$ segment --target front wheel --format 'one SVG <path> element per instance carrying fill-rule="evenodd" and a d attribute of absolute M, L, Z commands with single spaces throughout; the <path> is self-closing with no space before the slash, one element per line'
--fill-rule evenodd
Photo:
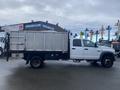
<path fill-rule="evenodd" d="M 31 67 L 35 69 L 42 68 L 44 64 L 44 61 L 39 57 L 33 57 L 31 61 L 30 62 Z"/>
<path fill-rule="evenodd" d="M 113 57 L 109 56 L 104 56 L 101 62 L 101 65 L 106 68 L 111 68 L 113 66 L 114 60 L 113 62 Z"/>

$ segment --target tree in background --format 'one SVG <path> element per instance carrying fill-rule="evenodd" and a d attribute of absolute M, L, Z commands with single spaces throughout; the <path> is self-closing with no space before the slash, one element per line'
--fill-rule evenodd
<path fill-rule="evenodd" d="M 84 34 L 85 33 L 81 31 L 80 34 L 80 39 L 83 39 Z"/>

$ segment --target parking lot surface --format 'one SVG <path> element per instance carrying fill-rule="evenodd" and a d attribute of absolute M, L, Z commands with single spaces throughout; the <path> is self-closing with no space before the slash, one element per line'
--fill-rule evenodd
<path fill-rule="evenodd" d="M 106 69 L 101 67 L 100 65 L 92 66 L 89 64 L 85 62 L 77 63 L 73 63 L 72 61 L 66 62 L 68 61 L 46 61 L 45 63 L 45 67 L 41 69 L 37 69 L 37 70 L 30 68 L 30 66 L 29 65 L 25 65 L 25 61 L 21 59 L 12 59 L 8 62 L 7 63 L 4 59 L 0 59 L 0 90 L 120 90 L 120 59 L 117 59 L 117 60 L 112 68 Z"/>

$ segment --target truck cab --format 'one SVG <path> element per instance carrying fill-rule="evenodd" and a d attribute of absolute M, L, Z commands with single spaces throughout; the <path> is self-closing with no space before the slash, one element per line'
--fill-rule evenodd
<path fill-rule="evenodd" d="M 101 62 L 103 66 L 107 67 L 111 67 L 112 66 L 115 59 L 114 57 L 115 51 L 114 49 L 106 46 L 99 46 L 95 43 L 89 40 L 81 39 L 71 39 L 70 42 L 70 58 L 76 60 L 80 60 L 78 61 L 85 60 L 93 63 L 100 62 Z"/>

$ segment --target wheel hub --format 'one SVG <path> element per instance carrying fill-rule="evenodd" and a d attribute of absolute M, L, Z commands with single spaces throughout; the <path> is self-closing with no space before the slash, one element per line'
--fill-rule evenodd
<path fill-rule="evenodd" d="M 38 60 L 34 60 L 33 63 L 34 66 L 37 67 L 40 65 L 40 61 Z"/>
<path fill-rule="evenodd" d="M 106 59 L 105 62 L 106 65 L 110 65 L 111 62 L 110 59 Z"/>

